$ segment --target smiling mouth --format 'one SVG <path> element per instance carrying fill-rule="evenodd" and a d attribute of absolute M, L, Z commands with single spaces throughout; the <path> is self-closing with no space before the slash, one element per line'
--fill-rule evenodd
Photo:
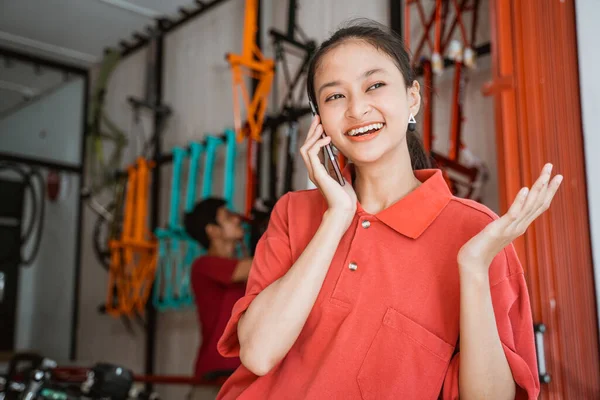
<path fill-rule="evenodd" d="M 346 136 L 354 137 L 358 137 L 372 134 L 377 132 L 381 130 L 385 125 L 384 123 L 375 123 L 360 128 L 354 129 L 351 130 L 346 133 Z"/>

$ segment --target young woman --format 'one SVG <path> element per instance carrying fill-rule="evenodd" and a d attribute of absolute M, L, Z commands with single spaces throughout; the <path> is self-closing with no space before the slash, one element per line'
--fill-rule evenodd
<path fill-rule="evenodd" d="M 320 47 L 309 68 L 307 85 L 310 99 L 319 108 L 301 150 L 310 178 L 319 189 L 288 193 L 276 204 L 268 228 L 257 248 L 245 296 L 237 302 L 218 349 L 223 356 L 240 356 L 242 365 L 223 386 L 218 399 L 458 399 L 535 399 L 539 390 L 531 310 L 522 268 L 511 243 L 548 207 L 563 177 L 551 179 L 551 165 L 546 165 L 530 191 L 525 187 L 518 195 L 507 214 L 500 218 L 479 203 L 452 196 L 439 170 L 429 169 L 427 158 L 415 133 L 407 129 L 410 115 L 416 116 L 420 106 L 419 88 L 401 39 L 374 22 L 358 22 L 338 31 Z M 345 185 L 330 177 L 317 155 L 331 141 L 352 163 L 344 170 Z"/>

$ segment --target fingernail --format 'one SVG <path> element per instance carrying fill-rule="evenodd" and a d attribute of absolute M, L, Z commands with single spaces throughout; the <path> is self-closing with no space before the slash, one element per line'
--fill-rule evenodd
<path fill-rule="evenodd" d="M 528 194 L 529 190 L 530 189 L 526 187 L 521 190 L 521 194 L 524 196 Z"/>
<path fill-rule="evenodd" d="M 553 167 L 554 166 L 550 163 L 546 164 L 545 168 L 545 172 L 550 173 Z"/>
<path fill-rule="evenodd" d="M 557 185 L 558 185 L 563 181 L 563 177 L 562 175 L 558 175 L 556 179 Z"/>

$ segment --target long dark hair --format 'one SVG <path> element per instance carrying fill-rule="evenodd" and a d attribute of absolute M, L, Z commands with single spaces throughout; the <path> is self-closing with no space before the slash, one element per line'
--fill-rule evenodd
<path fill-rule="evenodd" d="M 406 87 L 410 87 L 415 79 L 415 75 L 410 63 L 410 57 L 406 49 L 402 38 L 385 26 L 374 21 L 362 18 L 353 20 L 346 26 L 336 31 L 329 39 L 322 43 L 312 58 L 308 67 L 307 88 L 308 95 L 313 104 L 317 105 L 315 93 L 314 80 L 315 73 L 323 56 L 329 51 L 348 40 L 361 40 L 370 44 L 390 57 L 403 75 Z M 431 168 L 431 161 L 422 144 L 420 137 L 416 131 L 407 130 L 406 137 L 413 170 L 426 169 Z"/>

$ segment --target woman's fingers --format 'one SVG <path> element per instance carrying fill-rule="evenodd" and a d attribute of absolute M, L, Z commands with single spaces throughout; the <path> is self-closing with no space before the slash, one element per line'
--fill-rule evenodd
<path fill-rule="evenodd" d="M 550 181 L 552 168 L 552 164 L 546 164 L 543 169 L 541 174 L 534 184 L 531 190 L 525 187 L 517 195 L 513 203 L 506 214 L 501 219 L 501 223 L 497 225 L 499 230 L 496 234 L 512 238 L 511 240 L 523 234 L 530 224 L 545 211 L 549 208 L 563 178 L 559 174 Z"/>
<path fill-rule="evenodd" d="M 507 214 L 511 222 L 511 223 L 521 218 L 522 218 L 527 200 L 529 198 L 530 192 L 529 188 L 525 187 L 519 191 L 516 197 Z"/>
<path fill-rule="evenodd" d="M 549 209 L 554 197 L 558 190 L 561 184 L 563 179 L 563 175 L 556 175 L 548 185 L 547 192 L 546 190 L 545 196 L 538 201 L 539 205 L 533 214 L 528 217 L 526 221 L 528 226 L 530 224 L 538 217 L 544 212 Z"/>
<path fill-rule="evenodd" d="M 317 180 L 317 173 L 323 173 L 327 174 L 327 171 L 324 166 L 319 157 L 319 153 L 323 147 L 331 142 L 331 137 L 326 136 L 320 139 L 315 142 L 313 146 L 309 149 L 307 153 L 311 166 L 313 173 L 313 178 Z"/>
<path fill-rule="evenodd" d="M 551 177 L 552 164 L 547 164 L 544 169 L 539 179 L 542 183 L 543 186 L 534 202 L 532 209 L 531 208 L 525 217 L 525 221 L 531 221 L 539 216 L 538 210 L 542 208 L 545 201 L 546 201 L 549 190 L 549 186 Z"/>
<path fill-rule="evenodd" d="M 521 211 L 519 217 L 513 220 L 508 229 L 510 235 L 516 237 L 522 235 L 531 224 L 536 219 L 549 208 L 563 178 L 560 174 L 556 176 L 550 181 L 550 176 L 551 166 L 546 165 L 541 177 L 535 184 L 542 188 L 536 193 L 534 198 L 530 200 L 531 192 L 528 197 L 526 204 Z"/>
<path fill-rule="evenodd" d="M 315 117 L 310 126 L 304 143 L 301 148 L 301 152 L 303 148 L 307 150 L 313 145 L 315 141 L 319 139 L 323 131 L 323 127 L 318 116 Z"/>
<path fill-rule="evenodd" d="M 313 173 L 311 164 L 306 151 L 305 149 L 303 150 L 301 149 L 300 153 L 303 160 L 306 166 L 309 178 L 310 179 L 312 180 L 313 178 Z"/>
<path fill-rule="evenodd" d="M 505 235 L 509 227 L 517 221 L 519 221 L 522 217 L 522 213 L 524 205 L 528 197 L 529 192 L 529 188 L 523 187 L 518 193 L 509 209 L 506 214 L 501 217 L 497 224 L 491 225 L 492 226 L 496 226 L 499 232 L 494 232 L 498 235 Z"/>
<path fill-rule="evenodd" d="M 517 225 L 526 220 L 530 216 L 534 214 L 545 197 L 550 173 L 552 166 L 551 164 L 546 164 L 543 169 L 540 175 L 529 191 L 524 187 L 517 197 L 522 200 L 523 191 L 526 191 L 524 201 L 521 207 L 511 213 L 511 224 Z"/>
<path fill-rule="evenodd" d="M 311 125 L 309 129 L 309 133 L 307 135 L 307 140 L 312 139 L 316 136 L 317 138 L 321 135 L 317 133 L 317 129 L 319 128 L 323 129 L 320 118 L 320 116 L 316 115 L 311 123 Z"/>
<path fill-rule="evenodd" d="M 552 169 L 552 164 L 547 163 L 544 167 L 540 175 L 536 181 L 533 185 L 523 208 L 522 219 L 525 220 L 535 213 L 539 206 L 545 197 L 546 192 Z"/>
<path fill-rule="evenodd" d="M 311 125 L 304 143 L 300 149 L 300 153 L 306 165 L 308 170 L 309 175 L 312 181 L 312 174 L 313 176 L 312 167 L 307 152 L 314 144 L 318 139 L 322 133 L 322 126 L 323 125 L 319 124 L 318 116 L 314 118 L 314 119 Z"/>

